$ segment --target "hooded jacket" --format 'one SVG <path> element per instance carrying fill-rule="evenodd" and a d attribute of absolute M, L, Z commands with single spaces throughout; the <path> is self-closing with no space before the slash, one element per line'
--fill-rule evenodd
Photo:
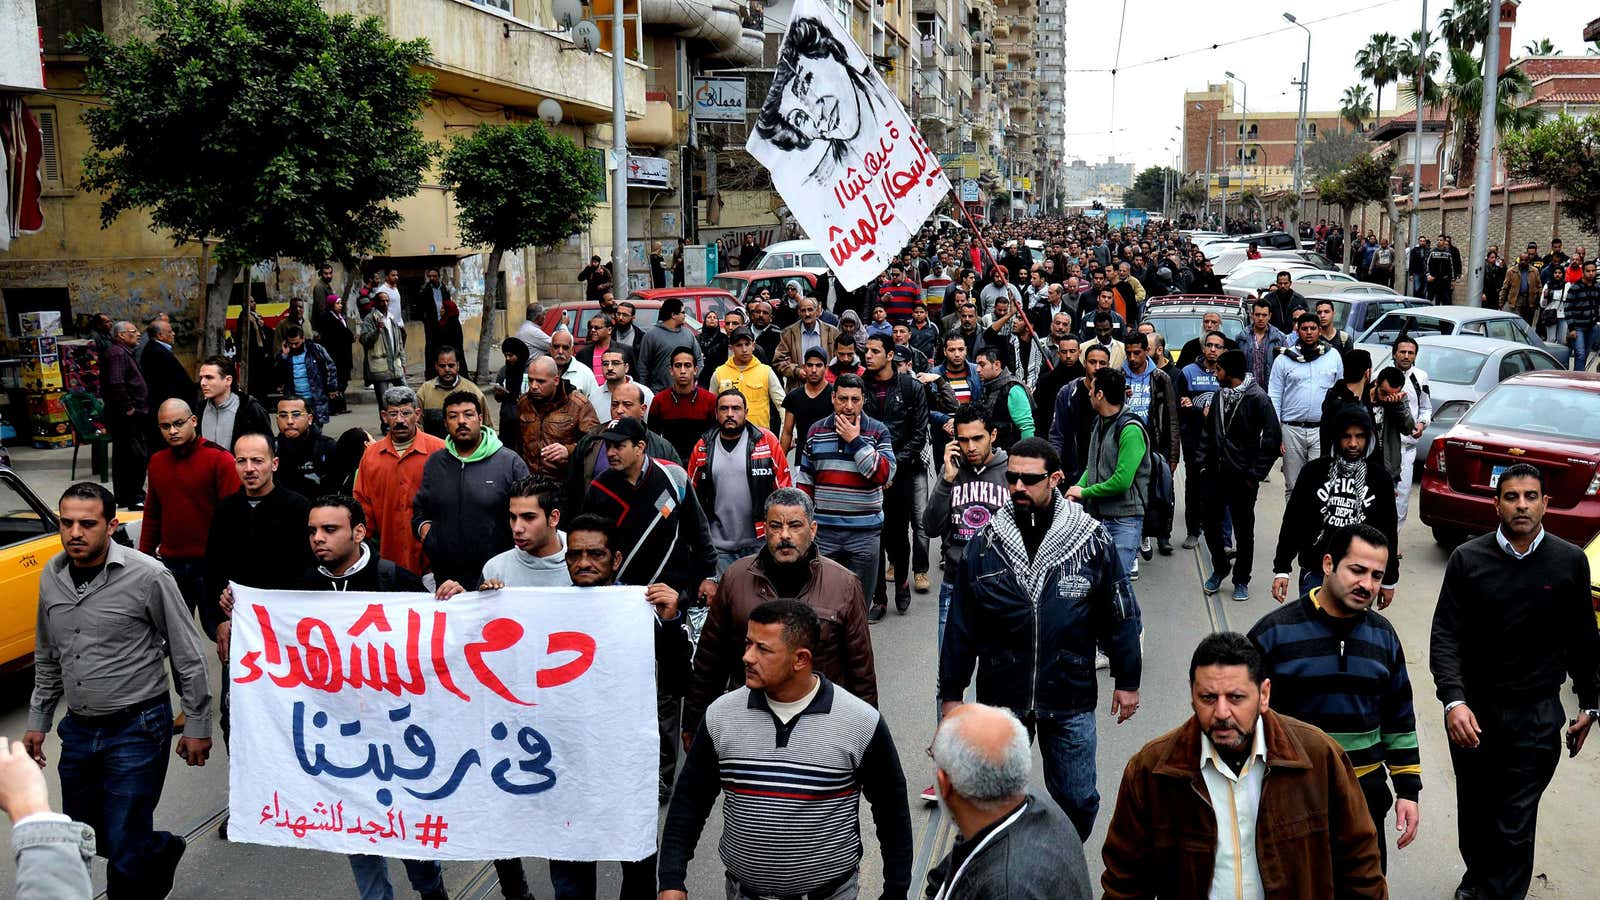
<path fill-rule="evenodd" d="M 483 566 L 482 581 L 499 581 L 507 587 L 564 587 L 572 585 L 565 561 L 566 545 L 565 533 L 558 531 L 556 535 L 559 543 L 558 551 L 549 556 L 535 556 L 514 547 L 490 558 Z M 475 589 L 479 585 L 467 585 L 468 589 Z"/>
<path fill-rule="evenodd" d="M 490 557 L 512 545 L 508 512 L 512 484 L 530 474 L 527 466 L 519 456 L 506 448 L 492 428 L 483 426 L 477 447 L 467 456 L 461 456 L 453 441 L 446 441 L 445 452 L 432 454 L 424 465 L 421 485 L 413 502 L 412 531 L 421 539 L 437 581 L 454 580 L 470 588 L 480 585 L 483 566 Z M 422 525 L 432 523 L 426 536 L 422 536 Z"/>
<path fill-rule="evenodd" d="M 1394 480 L 1380 458 L 1374 455 L 1373 424 L 1364 407 L 1352 406 L 1338 410 L 1334 425 L 1340 435 L 1353 423 L 1363 426 L 1369 438 L 1365 458 L 1352 464 L 1337 456 L 1325 456 L 1309 461 L 1300 474 L 1285 510 L 1273 562 L 1273 572 L 1278 576 L 1287 576 L 1296 561 L 1303 570 L 1320 569 L 1322 540 L 1330 530 L 1344 525 L 1365 523 L 1385 534 L 1391 548 L 1398 546 Z M 1383 586 L 1393 588 L 1398 580 L 1398 554 L 1391 553 Z"/>
<path fill-rule="evenodd" d="M 1282 432 L 1270 401 L 1259 383 L 1247 372 L 1244 383 L 1237 389 L 1222 388 L 1204 414 L 1193 460 L 1196 470 L 1211 477 L 1226 475 L 1241 477 L 1259 483 L 1264 479 L 1279 456 Z"/>
<path fill-rule="evenodd" d="M 788 460 L 777 438 L 772 432 L 748 421 L 745 426 L 744 461 L 755 539 L 764 539 L 766 522 L 764 513 L 766 500 L 775 489 L 793 487 Z M 710 527 L 717 522 L 717 482 L 740 476 L 739 472 L 713 471 L 717 442 L 721 440 L 720 426 L 708 430 L 696 444 L 686 470 L 693 490 L 697 496 Z"/>
<path fill-rule="evenodd" d="M 1009 488 L 1004 478 L 1009 456 L 1003 449 L 995 449 L 989 462 L 981 468 L 974 466 L 963 457 L 959 460 L 956 481 L 944 481 L 942 460 L 937 466 L 932 490 L 927 502 L 924 517 L 924 526 L 929 537 L 941 537 L 946 571 L 955 572 L 970 540 L 990 521 L 997 510 L 1005 505 L 1009 498 Z"/>

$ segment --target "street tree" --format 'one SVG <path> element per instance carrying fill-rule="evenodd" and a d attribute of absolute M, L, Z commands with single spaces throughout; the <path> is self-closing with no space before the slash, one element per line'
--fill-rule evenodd
<path fill-rule="evenodd" d="M 1198 214 L 1206 206 L 1208 199 L 1207 189 L 1203 178 L 1189 178 L 1176 190 L 1175 201 L 1180 208 Z"/>
<path fill-rule="evenodd" d="M 1550 38 L 1546 37 L 1535 41 L 1529 41 L 1524 47 L 1524 54 L 1527 56 L 1556 56 L 1558 52 Z"/>
<path fill-rule="evenodd" d="M 1388 201 L 1391 197 L 1390 181 L 1395 161 L 1394 151 L 1386 151 L 1375 156 L 1362 156 L 1341 169 L 1319 179 L 1315 186 L 1321 201 L 1340 208 L 1342 230 L 1348 236 L 1344 243 L 1341 263 L 1342 271 L 1349 271 L 1352 240 L 1347 239 L 1350 232 L 1352 215 L 1355 209 L 1367 203 Z"/>
<path fill-rule="evenodd" d="M 1563 112 L 1559 117 L 1506 136 L 1504 146 L 1508 174 L 1514 180 L 1543 180 L 1560 192 L 1563 211 L 1576 220 L 1584 231 L 1600 236 L 1600 117 L 1591 115 L 1580 119 Z"/>
<path fill-rule="evenodd" d="M 1442 89 L 1442 98 L 1448 113 L 1449 125 L 1457 148 L 1451 159 L 1457 185 L 1464 187 L 1475 181 L 1480 117 L 1484 84 L 1482 67 L 1479 61 L 1469 53 L 1453 48 L 1450 52 L 1447 80 Z M 1496 87 L 1496 126 L 1499 137 L 1537 123 L 1541 115 L 1533 106 L 1519 107 L 1516 101 L 1531 92 L 1531 81 L 1521 68 L 1511 68 L 1499 75 Z"/>
<path fill-rule="evenodd" d="M 388 35 L 379 19 L 327 14 L 315 0 L 148 0 L 137 35 L 118 45 L 100 30 L 74 34 L 68 46 L 88 59 L 86 89 L 104 100 L 82 114 L 92 143 L 84 159 L 83 190 L 103 194 L 100 210 L 102 228 L 130 210 L 143 210 L 177 244 L 195 240 L 211 247 L 215 265 L 203 302 L 201 355 L 221 352 L 231 287 L 244 265 L 284 256 L 314 264 L 383 248 L 385 232 L 403 221 L 390 202 L 415 194 L 434 150 L 417 125 L 432 79 L 419 71 L 430 55 L 426 40 L 399 41 Z"/>
<path fill-rule="evenodd" d="M 1123 201 L 1125 207 L 1152 210 L 1161 210 L 1167 189 L 1178 184 L 1180 177 L 1178 173 L 1170 167 L 1154 166 L 1142 170 L 1136 177 L 1131 187 L 1125 190 Z"/>
<path fill-rule="evenodd" d="M 1401 43 L 1396 62 L 1397 72 L 1397 92 L 1402 103 L 1410 102 L 1415 107 L 1419 94 L 1426 105 L 1439 102 L 1440 88 L 1435 75 L 1442 60 L 1435 37 L 1431 32 L 1413 31 L 1409 37 Z M 1424 46 L 1428 47 L 1426 53 L 1421 53 Z"/>
<path fill-rule="evenodd" d="M 1481 44 L 1487 42 L 1490 14 L 1489 0 L 1453 0 L 1452 5 L 1441 9 L 1438 14 L 1438 31 L 1448 47 L 1462 50 L 1470 54 Z"/>
<path fill-rule="evenodd" d="M 1314 178 L 1321 178 L 1344 168 L 1356 159 L 1371 152 L 1372 145 L 1363 134 L 1339 129 L 1321 131 L 1316 139 L 1307 145 L 1304 155 L 1305 169 Z"/>
<path fill-rule="evenodd" d="M 571 140 L 536 123 L 480 126 L 470 134 L 456 137 L 444 155 L 440 182 L 453 193 L 463 244 L 490 247 L 490 256 L 484 272 L 484 294 L 475 372 L 488 371 L 492 349 L 497 345 L 495 310 L 499 292 L 498 275 L 504 254 L 524 247 L 552 247 L 587 224 L 606 182 L 601 166 Z M 626 246 L 612 252 L 627 253 Z"/>

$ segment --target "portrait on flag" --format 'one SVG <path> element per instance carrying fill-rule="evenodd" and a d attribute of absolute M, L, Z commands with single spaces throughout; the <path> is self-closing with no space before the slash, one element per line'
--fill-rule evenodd
<path fill-rule="evenodd" d="M 883 271 L 889 260 L 917 230 L 951 188 L 940 164 L 887 84 L 821 0 L 796 0 L 778 56 L 774 79 L 746 143 L 746 149 L 767 168 L 778 191 L 809 238 L 823 246 L 825 258 L 845 289 L 855 290 Z"/>
<path fill-rule="evenodd" d="M 266 591 L 234 586 L 231 680 L 230 840 L 402 858 L 499 859 L 528 856 L 573 860 L 639 860 L 654 852 L 658 809 L 654 618 L 641 587 L 515 589 L 458 595 L 443 603 L 430 595 Z"/>

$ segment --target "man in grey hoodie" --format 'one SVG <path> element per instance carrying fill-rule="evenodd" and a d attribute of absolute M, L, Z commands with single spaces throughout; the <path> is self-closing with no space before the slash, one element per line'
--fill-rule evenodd
<path fill-rule="evenodd" d="M 941 644 L 956 571 L 971 537 L 989 521 L 993 513 L 1008 502 L 1009 496 L 1005 475 L 1008 456 L 1005 451 L 996 447 L 996 429 L 987 412 L 980 404 L 965 404 L 953 415 L 954 437 L 946 446 L 940 477 L 936 479 L 925 510 L 924 525 L 929 536 L 943 538 L 944 576 L 940 587 L 938 631 Z"/>
<path fill-rule="evenodd" d="M 539 476 L 529 476 L 518 481 L 511 488 L 509 502 L 510 528 L 514 547 L 491 558 L 484 564 L 482 590 L 496 590 L 508 587 L 564 587 L 572 584 L 566 563 L 566 539 L 559 527 L 560 520 L 561 488 L 555 481 Z"/>

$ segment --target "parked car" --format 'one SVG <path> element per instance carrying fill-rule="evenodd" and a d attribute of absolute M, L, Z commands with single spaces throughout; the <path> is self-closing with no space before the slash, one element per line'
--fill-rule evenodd
<path fill-rule="evenodd" d="M 768 290 L 771 297 L 777 299 L 783 297 L 789 280 L 797 280 L 801 282 L 803 296 L 813 296 L 819 277 L 807 269 L 759 269 L 743 271 L 724 272 L 712 277 L 710 286 L 725 290 L 733 295 L 741 307 L 764 288 Z"/>
<path fill-rule="evenodd" d="M 658 322 L 658 313 L 662 300 L 669 296 L 682 298 L 687 314 L 687 325 L 698 334 L 706 312 L 715 311 L 720 315 L 731 309 L 743 307 L 729 291 L 709 286 L 672 288 L 644 289 L 632 292 L 624 299 L 635 306 L 635 326 L 642 332 L 648 332 Z M 559 304 L 547 308 L 541 327 L 548 333 L 564 327 L 574 335 L 576 349 L 587 345 L 587 320 L 600 310 L 597 302 L 578 301 Z"/>
<path fill-rule="evenodd" d="M 1527 461 L 1543 472 L 1549 504 L 1542 524 L 1552 533 L 1582 546 L 1587 545 L 1600 529 L 1600 395 L 1600 374 L 1539 370 L 1516 375 L 1487 392 L 1447 433 L 1432 443 L 1423 472 L 1419 515 L 1441 545 L 1451 546 L 1467 536 L 1491 531 L 1500 524 L 1493 502 L 1499 479 L 1510 465 Z"/>
<path fill-rule="evenodd" d="M 1298 265 L 1327 270 L 1337 270 L 1336 266 L 1316 252 L 1295 250 L 1261 250 L 1259 259 L 1248 259 L 1248 249 L 1245 245 L 1233 243 L 1225 244 L 1209 244 L 1202 248 L 1202 253 L 1213 262 L 1213 269 L 1221 277 L 1227 277 L 1246 264 L 1267 266 L 1276 265 L 1281 269 Z"/>
<path fill-rule="evenodd" d="M 1142 321 L 1150 321 L 1166 341 L 1169 353 L 1175 357 L 1188 341 L 1199 337 L 1202 332 L 1202 317 L 1209 312 L 1215 312 L 1221 315 L 1223 333 L 1231 339 L 1235 339 L 1248 328 L 1248 307 L 1244 301 L 1230 295 L 1166 295 L 1148 300 Z"/>
<path fill-rule="evenodd" d="M 754 270 L 789 269 L 797 268 L 810 271 L 815 275 L 827 270 L 827 265 L 821 248 L 810 240 L 792 240 L 776 242 L 768 246 L 754 266 Z"/>
<path fill-rule="evenodd" d="M 0 595 L 8 599 L 0 609 L 0 672 L 31 666 L 35 647 L 39 580 L 47 565 L 62 549 L 55 507 L 38 496 L 16 471 L 7 466 L 0 466 L 0 573 Z M 143 513 L 118 511 L 119 528 L 113 538 L 127 546 L 136 545 Z"/>
<path fill-rule="evenodd" d="M 1317 303 L 1326 298 L 1334 304 L 1334 326 L 1355 335 L 1361 334 L 1384 314 L 1392 310 L 1431 306 L 1428 301 L 1389 293 L 1368 292 L 1363 288 L 1382 288 L 1377 285 L 1356 284 L 1336 290 L 1316 288 L 1301 291 L 1309 298 L 1314 298 Z"/>
<path fill-rule="evenodd" d="M 1403 296 L 1393 289 L 1383 285 L 1365 282 L 1327 281 L 1296 283 L 1295 289 L 1304 295 L 1315 295 L 1319 296 L 1330 295 L 1359 296 L 1389 298 L 1397 298 Z M 1422 305 L 1428 305 L 1428 301 L 1422 301 Z"/>
<path fill-rule="evenodd" d="M 1419 440 L 1419 466 L 1426 462 L 1426 452 L 1434 440 L 1448 432 L 1478 400 L 1500 383 L 1523 372 L 1561 370 L 1559 362 L 1545 351 L 1506 341 L 1465 335 L 1418 337 L 1418 356 L 1416 365 L 1428 374 L 1434 413 L 1431 423 Z M 1374 374 L 1392 363 L 1392 347 L 1370 344 L 1362 346 L 1372 354 Z"/>
<path fill-rule="evenodd" d="M 1256 243 L 1259 249 L 1300 250 L 1300 242 L 1294 235 L 1280 231 L 1268 231 L 1239 236 L 1235 239 L 1247 245 L 1252 242 Z"/>
<path fill-rule="evenodd" d="M 1224 280 L 1224 291 L 1230 295 L 1242 297 L 1255 297 L 1275 283 L 1278 272 L 1288 271 L 1297 289 L 1304 285 L 1317 285 L 1327 283 L 1335 283 L 1341 286 L 1359 284 L 1354 277 L 1337 272 L 1324 270 L 1298 264 L 1294 265 L 1253 266 L 1242 271 L 1238 268 Z"/>
<path fill-rule="evenodd" d="M 1454 305 L 1411 308 L 1387 312 L 1357 337 L 1357 342 L 1390 345 L 1402 330 L 1416 338 L 1428 334 L 1457 334 L 1483 336 L 1543 349 L 1566 366 L 1570 357 L 1570 349 L 1566 345 L 1546 342 L 1535 333 L 1520 316 L 1513 312 L 1475 307 Z"/>

